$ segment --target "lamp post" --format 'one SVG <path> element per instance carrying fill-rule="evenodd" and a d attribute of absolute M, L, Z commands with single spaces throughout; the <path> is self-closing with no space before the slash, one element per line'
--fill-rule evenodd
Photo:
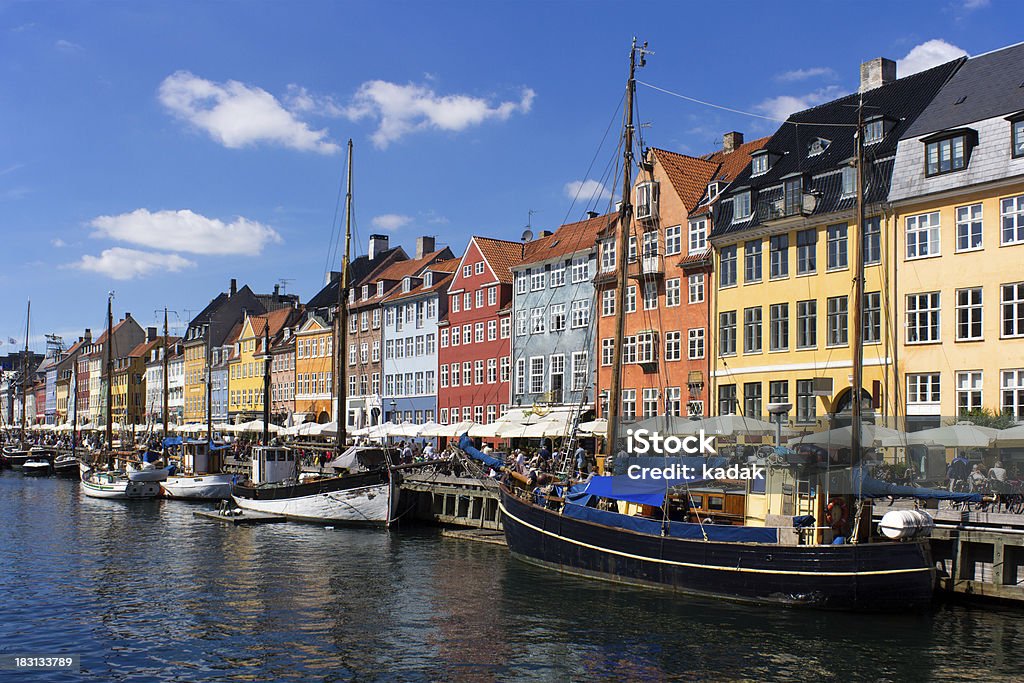
<path fill-rule="evenodd" d="M 396 400 L 392 399 L 390 403 L 392 414 L 392 420 L 397 424 L 401 422 L 401 419 L 396 410 L 397 404 Z"/>

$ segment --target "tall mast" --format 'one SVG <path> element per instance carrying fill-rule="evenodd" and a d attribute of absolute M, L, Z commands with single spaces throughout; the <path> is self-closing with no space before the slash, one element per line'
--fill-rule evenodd
<path fill-rule="evenodd" d="M 336 455 L 340 454 L 345 444 L 347 424 L 347 394 L 346 379 L 344 375 L 344 350 L 347 345 L 346 309 L 351 230 L 353 173 L 352 169 L 353 157 L 353 144 L 351 139 L 348 139 L 347 172 L 346 217 L 343 256 L 339 281 L 337 312 L 336 319 L 338 344 L 334 351 L 337 362 L 337 406 Z"/>
<path fill-rule="evenodd" d="M 268 313 L 265 321 L 264 342 L 264 352 L 265 356 L 264 371 L 264 375 L 263 416 L 263 446 L 269 445 L 270 404 L 271 386 L 271 363 L 269 325 L 269 315 Z"/>
<path fill-rule="evenodd" d="M 629 72 L 625 102 L 624 151 L 621 203 L 618 221 L 618 237 L 616 249 L 616 300 L 612 367 L 608 398 L 607 423 L 606 456 L 613 455 L 618 436 L 618 425 L 621 396 L 621 359 L 625 317 L 625 300 L 627 288 L 627 260 L 632 211 L 631 198 L 631 174 L 633 162 L 633 103 L 635 88 L 636 55 L 639 50 L 642 54 L 643 48 L 638 48 L 635 36 L 631 45 Z"/>
<path fill-rule="evenodd" d="M 27 309 L 25 344 L 22 368 L 22 441 L 24 442 L 26 436 L 27 422 L 28 369 L 29 361 L 29 345 L 31 302 L 29 298 Z"/>
<path fill-rule="evenodd" d="M 106 350 L 106 373 L 107 377 L 106 390 L 106 427 L 105 431 L 106 445 L 108 451 L 112 450 L 112 436 L 113 432 L 112 421 L 112 392 L 113 370 L 113 329 L 112 300 L 115 293 L 111 292 L 108 295 L 107 329 Z"/>
<path fill-rule="evenodd" d="M 862 442 L 861 435 L 862 418 L 861 409 L 861 396 L 863 381 L 863 340 L 862 317 L 864 286 L 864 270 L 863 247 L 865 199 L 864 192 L 863 148 L 863 94 L 860 94 L 858 106 L 858 122 L 855 136 L 857 192 L 856 196 L 857 226 L 854 242 L 854 255 L 855 269 L 853 311 L 853 360 L 853 400 L 851 404 L 851 450 L 854 463 L 860 463 Z"/>
<path fill-rule="evenodd" d="M 212 315 L 208 322 L 206 332 L 206 403 L 207 435 L 208 447 L 212 445 L 212 341 Z"/>
<path fill-rule="evenodd" d="M 169 391 L 168 387 L 169 377 L 169 361 L 168 356 L 169 352 L 168 317 L 168 311 L 165 306 L 164 313 L 163 335 L 162 372 L 163 376 L 162 387 L 162 414 L 163 436 L 166 441 L 168 433 L 169 409 L 168 405 L 169 399 Z"/>

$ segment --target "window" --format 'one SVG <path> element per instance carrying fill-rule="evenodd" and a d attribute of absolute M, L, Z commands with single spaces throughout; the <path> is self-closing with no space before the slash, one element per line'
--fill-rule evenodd
<path fill-rule="evenodd" d="M 564 303 L 562 304 L 554 304 L 549 307 L 550 320 L 549 327 L 552 332 L 563 331 L 566 327 L 566 307 Z"/>
<path fill-rule="evenodd" d="M 862 322 L 863 322 L 863 344 L 881 343 L 881 296 L 880 292 L 869 292 L 864 294 L 864 302 Z"/>
<path fill-rule="evenodd" d="M 762 240 L 758 239 L 753 241 L 748 241 L 744 243 L 745 266 L 745 283 L 759 282 L 762 278 Z"/>
<path fill-rule="evenodd" d="M 376 363 L 380 361 L 380 340 L 374 340 L 372 343 L 371 358 L 372 362 Z"/>
<path fill-rule="evenodd" d="M 590 276 L 589 257 L 578 257 L 571 260 L 571 281 L 575 284 L 581 283 L 588 280 Z"/>
<path fill-rule="evenodd" d="M 681 331 L 671 331 L 666 333 L 665 338 L 665 361 L 677 361 L 681 360 Z"/>
<path fill-rule="evenodd" d="M 516 286 L 516 294 L 525 294 L 527 291 L 528 285 L 527 281 L 528 273 L 520 271 L 515 274 Z"/>
<path fill-rule="evenodd" d="M 511 332 L 511 319 L 508 317 L 502 317 L 500 320 L 500 338 L 505 339 L 509 339 Z"/>
<path fill-rule="evenodd" d="M 493 320 L 489 320 L 487 323 L 487 337 L 488 341 L 495 341 L 497 338 L 497 321 Z"/>
<path fill-rule="evenodd" d="M 518 359 L 516 362 L 515 387 L 515 393 L 520 394 L 525 394 L 526 378 L 526 363 L 525 359 Z"/>
<path fill-rule="evenodd" d="M 982 409 L 982 379 L 984 374 L 980 371 L 956 372 L 957 409 L 959 415 Z"/>
<path fill-rule="evenodd" d="M 1001 370 L 1001 412 L 1009 412 L 1017 422 L 1024 421 L 1024 369 Z"/>
<path fill-rule="evenodd" d="M 689 253 L 692 254 L 703 251 L 707 248 L 707 219 L 701 218 L 689 221 L 688 225 L 689 231 L 689 237 L 688 241 L 689 249 Z"/>
<path fill-rule="evenodd" d="M 530 280 L 531 285 L 530 287 L 531 291 L 536 291 L 543 290 L 546 285 L 546 279 L 547 273 L 543 270 L 539 269 L 531 273 Z"/>
<path fill-rule="evenodd" d="M 614 338 L 603 338 L 601 341 L 601 366 L 610 366 L 613 364 L 614 350 Z"/>
<path fill-rule="evenodd" d="M 530 360 L 530 393 L 542 393 L 544 389 L 543 385 L 544 375 L 544 368 L 545 362 L 544 357 L 532 357 Z"/>
<path fill-rule="evenodd" d="M 940 377 L 938 373 L 926 373 L 922 374 L 907 374 L 907 405 L 932 405 L 937 411 L 940 400 Z"/>
<path fill-rule="evenodd" d="M 788 381 L 771 381 L 769 384 L 769 403 L 788 403 Z"/>
<path fill-rule="evenodd" d="M 719 331 L 719 356 L 735 355 L 736 351 L 736 311 L 720 312 Z"/>
<path fill-rule="evenodd" d="M 463 308 L 466 312 L 472 310 L 472 292 L 465 292 L 463 296 Z"/>
<path fill-rule="evenodd" d="M 475 263 L 475 274 L 479 275 L 484 273 L 485 266 L 483 261 Z"/>
<path fill-rule="evenodd" d="M 448 387 L 449 370 L 447 364 L 443 364 L 439 366 L 439 377 L 440 387 L 444 388 Z"/>
<path fill-rule="evenodd" d="M 976 250 L 983 247 L 982 221 L 983 205 L 981 203 L 956 208 L 956 252 Z"/>
<path fill-rule="evenodd" d="M 680 387 L 669 387 L 665 389 L 665 410 L 666 414 L 678 417 L 681 413 L 682 403 L 681 399 L 682 395 Z"/>
<path fill-rule="evenodd" d="M 472 373 L 473 365 L 470 361 L 466 361 L 462 363 L 462 370 L 463 386 L 469 386 L 472 382 Z"/>
<path fill-rule="evenodd" d="M 355 314 L 351 314 L 349 318 L 349 333 L 356 333 L 358 330 L 358 316 Z"/>
<path fill-rule="evenodd" d="M 688 359 L 693 360 L 704 358 L 705 352 L 705 328 L 694 328 L 688 330 Z"/>
<path fill-rule="evenodd" d="M 940 215 L 938 211 L 930 213 L 907 217 L 906 223 L 907 259 L 917 258 L 938 255 L 940 247 Z"/>
<path fill-rule="evenodd" d="M 615 270 L 616 266 L 616 245 L 613 239 L 609 239 L 601 242 L 601 272 L 611 272 Z"/>
<path fill-rule="evenodd" d="M 1024 243 L 1024 195 L 1013 197 L 1001 200 L 1001 244 L 1004 245 Z"/>
<path fill-rule="evenodd" d="M 1020 283 L 1006 284 L 1001 286 L 1002 337 L 1019 337 L 1024 336 L 1024 282 Z"/>
<path fill-rule="evenodd" d="M 797 274 L 802 275 L 816 272 L 816 251 L 817 233 L 815 229 L 804 230 L 797 233 Z"/>
<path fill-rule="evenodd" d="M 484 365 L 483 360 L 475 360 L 474 363 L 474 384 L 479 385 L 484 384 Z"/>
<path fill-rule="evenodd" d="M 451 346 L 455 347 L 460 345 L 461 341 L 461 326 L 456 326 L 451 329 Z"/>
<path fill-rule="evenodd" d="M 582 391 L 586 388 L 588 374 L 587 367 L 587 359 L 588 355 L 586 351 L 581 351 L 577 352 L 573 352 L 571 357 L 572 391 Z"/>
<path fill-rule="evenodd" d="M 744 415 L 751 417 L 757 418 L 762 415 L 762 382 L 751 382 L 744 384 L 743 388 L 744 398 Z"/>
<path fill-rule="evenodd" d="M 814 423 L 816 419 L 816 397 L 813 392 L 813 380 L 796 380 L 796 416 L 795 420 L 797 424 L 805 424 Z"/>
<path fill-rule="evenodd" d="M 784 216 L 790 216 L 802 213 L 803 203 L 803 178 L 798 176 L 793 178 L 787 179 L 784 183 Z"/>
<path fill-rule="evenodd" d="M 760 353 L 762 350 L 762 310 L 759 305 L 758 307 L 744 308 L 744 353 Z"/>
<path fill-rule="evenodd" d="M 484 289 L 478 289 L 475 294 L 475 307 L 478 309 L 484 307 Z"/>
<path fill-rule="evenodd" d="M 647 418 L 656 416 L 658 412 L 658 388 L 644 388 L 642 391 L 642 417 Z"/>
<path fill-rule="evenodd" d="M 952 172 L 966 168 L 966 135 L 958 135 L 953 137 L 926 143 L 926 175 L 931 176 Z"/>
<path fill-rule="evenodd" d="M 563 286 L 565 283 L 565 268 L 564 264 L 556 264 L 551 268 L 550 286 L 553 288 Z"/>
<path fill-rule="evenodd" d="M 848 299 L 845 295 L 838 297 L 830 297 L 827 301 L 827 321 L 828 331 L 827 346 L 844 346 L 848 344 Z"/>
<path fill-rule="evenodd" d="M 677 225 L 666 228 L 666 255 L 675 255 L 681 253 L 681 225 Z"/>
<path fill-rule="evenodd" d="M 527 314 L 525 310 L 518 310 L 516 313 L 516 332 L 517 336 L 522 336 L 527 334 Z"/>
<path fill-rule="evenodd" d="M 736 384 L 718 385 L 718 415 L 731 415 L 736 414 L 737 401 L 736 394 Z"/>
<path fill-rule="evenodd" d="M 873 144 L 882 140 L 885 132 L 884 121 L 881 117 L 866 121 L 864 125 L 864 145 Z"/>
<path fill-rule="evenodd" d="M 372 329 L 380 329 L 381 325 L 381 309 L 375 308 L 372 314 Z"/>
<path fill-rule="evenodd" d="M 642 292 L 643 310 L 652 310 L 658 307 L 658 287 L 657 282 L 649 281 L 644 281 L 642 288 Z"/>
<path fill-rule="evenodd" d="M 487 289 L 487 304 L 490 306 L 496 305 L 497 299 L 497 286 L 493 286 Z"/>
<path fill-rule="evenodd" d="M 621 363 L 626 364 L 635 364 L 637 361 L 637 340 L 636 336 L 628 336 L 623 338 Z"/>
<path fill-rule="evenodd" d="M 848 267 L 848 253 L 847 224 L 837 224 L 828 226 L 827 231 L 827 266 L 828 270 L 844 269 Z"/>
<path fill-rule="evenodd" d="M 531 311 L 531 323 L 530 330 L 532 334 L 545 333 L 545 310 L 542 308 L 533 308 Z"/>
<path fill-rule="evenodd" d="M 636 337 L 637 362 L 643 364 L 653 363 L 657 361 L 657 333 L 652 331 L 638 333 Z"/>
<path fill-rule="evenodd" d="M 452 312 L 460 312 L 460 298 L 459 294 L 452 295 L 451 308 Z"/>
<path fill-rule="evenodd" d="M 589 324 L 590 318 L 590 301 L 586 299 L 573 301 L 571 305 L 571 319 L 570 323 L 572 328 L 580 328 L 585 327 Z"/>
<path fill-rule="evenodd" d="M 867 218 L 864 224 L 864 229 L 862 237 L 863 241 L 863 260 L 865 265 L 879 264 L 881 261 L 881 250 L 880 217 Z"/>
<path fill-rule="evenodd" d="M 622 391 L 622 418 L 626 420 L 632 420 L 636 418 L 636 389 L 626 389 Z"/>
<path fill-rule="evenodd" d="M 510 358 L 504 356 L 499 359 L 500 376 L 500 382 L 508 382 L 510 378 Z"/>
<path fill-rule="evenodd" d="M 789 265 L 788 254 L 789 240 L 787 234 L 772 236 L 769 240 L 769 251 L 770 279 L 780 279 L 788 277 L 788 269 Z"/>
<path fill-rule="evenodd" d="M 468 264 L 463 266 L 463 277 L 467 278 L 472 276 L 472 264 Z"/>
<path fill-rule="evenodd" d="M 851 167 L 844 167 L 841 172 L 842 190 L 842 197 L 850 197 L 856 195 L 856 169 Z"/>
<path fill-rule="evenodd" d="M 720 251 L 719 276 L 719 287 L 722 288 L 736 285 L 737 273 L 737 249 L 736 245 L 723 247 Z"/>
<path fill-rule="evenodd" d="M 748 191 L 735 195 L 733 199 L 734 215 L 734 220 L 744 220 L 751 217 L 751 192 Z"/>
<path fill-rule="evenodd" d="M 769 168 L 769 161 L 768 154 L 765 152 L 751 156 L 751 175 L 755 176 L 763 174 L 767 172 Z"/>
<path fill-rule="evenodd" d="M 694 274 L 689 276 L 688 277 L 688 289 L 689 295 L 688 300 L 690 304 L 704 302 L 704 274 Z"/>
<path fill-rule="evenodd" d="M 929 293 L 907 295 L 906 324 L 906 344 L 922 343 L 940 342 L 940 292 L 931 292 Z"/>
<path fill-rule="evenodd" d="M 630 285 L 626 287 L 625 308 L 625 313 L 632 313 L 636 311 L 636 285 Z"/>
<path fill-rule="evenodd" d="M 484 322 L 477 322 L 474 327 L 475 329 L 475 339 L 474 337 L 476 343 L 482 343 L 485 337 L 485 333 L 484 331 L 485 327 Z"/>
<path fill-rule="evenodd" d="M 789 346 L 789 303 L 770 304 L 770 338 L 769 351 L 781 351 L 788 350 Z"/>
<path fill-rule="evenodd" d="M 797 348 L 802 349 L 815 348 L 817 344 L 816 338 L 817 304 L 816 300 L 797 301 Z"/>
<path fill-rule="evenodd" d="M 609 289 L 602 292 L 602 317 L 606 317 L 614 315 L 615 311 L 615 297 L 616 293 L 614 289 Z"/>
<path fill-rule="evenodd" d="M 1024 119 L 1011 122 L 1011 144 L 1012 156 L 1015 158 L 1024 156 Z"/>
<path fill-rule="evenodd" d="M 968 341 L 981 340 L 983 336 L 982 324 L 983 320 L 982 287 L 960 289 L 956 290 L 957 301 L 956 306 L 956 341 Z"/>

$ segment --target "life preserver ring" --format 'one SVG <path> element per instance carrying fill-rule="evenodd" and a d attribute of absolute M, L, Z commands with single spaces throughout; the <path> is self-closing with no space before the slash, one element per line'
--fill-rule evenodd
<path fill-rule="evenodd" d="M 826 520 L 830 527 L 837 531 L 845 530 L 849 517 L 849 507 L 844 499 L 838 497 L 832 499 L 828 504 L 826 510 Z"/>

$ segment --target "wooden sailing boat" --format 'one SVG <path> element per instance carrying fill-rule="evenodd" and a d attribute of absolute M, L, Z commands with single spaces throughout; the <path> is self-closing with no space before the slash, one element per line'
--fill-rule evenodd
<path fill-rule="evenodd" d="M 264 412 L 264 444 L 253 448 L 252 480 L 233 487 L 232 496 L 238 507 L 258 512 L 279 514 L 295 520 L 360 525 L 390 525 L 395 517 L 399 500 L 398 475 L 391 469 L 387 452 L 382 448 L 354 447 L 344 450 L 346 432 L 344 363 L 341 350 L 345 347 L 347 329 L 345 325 L 352 216 L 352 141 L 349 139 L 344 249 L 335 322 L 338 341 L 334 349 L 336 361 L 337 411 L 336 459 L 330 464 L 335 468 L 350 472 L 341 476 L 300 478 L 299 464 L 294 452 L 288 448 L 268 445 L 269 405 L 269 339 L 265 340 L 268 346 L 265 373 Z"/>
<path fill-rule="evenodd" d="M 5 446 L 0 453 L 3 465 L 14 469 L 21 470 L 23 466 L 31 457 L 29 444 L 27 440 L 27 408 L 28 386 L 29 342 L 29 337 L 31 313 L 31 301 L 29 300 L 27 306 L 27 312 L 25 338 L 25 344 L 22 359 L 21 375 L 22 411 L 18 446 Z"/>
<path fill-rule="evenodd" d="M 665 487 L 647 497 L 615 490 L 613 477 L 602 477 L 545 495 L 532 485 L 522 486 L 511 472 L 500 488 L 500 508 L 507 544 L 515 558 L 564 573 L 739 601 L 853 610 L 900 610 L 925 606 L 931 601 L 934 573 L 927 540 L 909 528 L 888 535 L 901 541 L 876 541 L 870 537 L 870 512 L 839 545 L 823 542 L 816 533 L 802 533 L 797 529 L 745 524 L 711 524 L 697 516 L 697 523 L 670 519 L 671 490 Z M 646 49 L 633 42 L 626 96 L 625 152 L 617 272 L 621 299 L 625 285 L 629 227 L 632 216 L 631 189 L 634 78 L 637 56 L 642 62 Z M 612 383 L 608 403 L 608 453 L 617 447 L 617 421 L 621 396 L 618 369 L 622 356 L 624 306 L 617 306 Z M 460 445 L 469 455 L 499 469 L 503 464 L 475 450 L 466 436 Z M 858 233 L 858 279 L 863 280 L 863 260 L 860 256 L 861 237 Z M 855 310 L 859 310 L 862 288 L 856 287 Z M 855 392 L 859 390 L 860 373 L 855 374 Z M 855 426 L 860 427 L 859 410 L 854 412 Z M 858 159 L 862 156 L 858 134 Z M 863 333 L 855 322 L 855 334 Z M 643 497 L 646 505 L 635 505 Z"/>

